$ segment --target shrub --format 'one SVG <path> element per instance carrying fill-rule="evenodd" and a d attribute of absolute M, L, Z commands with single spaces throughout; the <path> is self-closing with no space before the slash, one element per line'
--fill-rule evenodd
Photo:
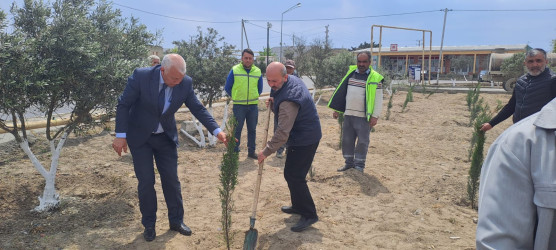
<path fill-rule="evenodd" d="M 228 143 L 222 160 L 220 177 L 221 187 L 219 187 L 219 192 L 221 200 L 222 214 L 222 219 L 221 217 L 223 236 L 227 249 L 230 249 L 233 237 L 233 234 L 231 230 L 231 225 L 232 221 L 231 216 L 233 209 L 233 205 L 232 194 L 237 183 L 237 179 L 239 162 L 239 153 L 235 151 L 236 142 L 233 131 L 234 131 L 237 123 L 235 117 L 232 116 L 226 126 L 227 132 L 228 130 L 227 139 Z"/>

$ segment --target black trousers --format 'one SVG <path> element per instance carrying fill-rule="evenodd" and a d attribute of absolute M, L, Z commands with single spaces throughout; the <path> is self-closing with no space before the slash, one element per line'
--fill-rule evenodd
<path fill-rule="evenodd" d="M 171 140 L 168 136 L 163 133 L 158 135 L 151 135 L 145 144 L 135 147 L 130 147 L 133 160 L 135 173 L 138 180 L 138 193 L 140 209 L 142 216 L 142 224 L 146 227 L 154 227 L 156 222 L 157 201 L 157 197 L 154 186 L 155 182 L 155 174 L 154 169 L 153 156 L 161 179 L 162 188 L 168 211 L 168 219 L 171 224 L 179 224 L 183 222 L 184 211 L 180 183 L 177 173 L 177 148 L 175 142 Z"/>
<path fill-rule="evenodd" d="M 284 176 L 289 188 L 290 192 L 292 207 L 296 210 L 303 216 L 307 218 L 317 218 L 316 208 L 307 184 L 306 177 L 314 158 L 319 142 L 306 146 L 287 146 L 287 154 L 284 171 Z"/>

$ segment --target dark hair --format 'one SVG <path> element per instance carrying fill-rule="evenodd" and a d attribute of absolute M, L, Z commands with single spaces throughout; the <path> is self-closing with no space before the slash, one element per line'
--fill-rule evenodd
<path fill-rule="evenodd" d="M 363 52 L 359 52 L 356 57 L 357 58 L 360 56 L 358 55 L 365 54 L 366 54 L 368 58 L 369 61 L 371 61 L 371 55 L 369 51 L 361 51 Z"/>
<path fill-rule="evenodd" d="M 533 49 L 532 49 L 528 51 L 527 50 L 526 57 L 533 57 L 539 54 L 539 53 L 543 54 L 543 55 L 546 61 L 547 57 L 547 54 L 545 50 L 540 48 L 535 48 Z"/>
<path fill-rule="evenodd" d="M 253 57 L 254 55 L 254 53 L 251 49 L 247 48 L 248 49 L 244 49 L 242 53 L 242 57 L 243 57 L 244 53 L 248 53 L 252 55 Z"/>

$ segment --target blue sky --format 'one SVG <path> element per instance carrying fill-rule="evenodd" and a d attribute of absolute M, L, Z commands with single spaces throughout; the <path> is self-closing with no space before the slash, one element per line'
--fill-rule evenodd
<path fill-rule="evenodd" d="M 444 12 L 439 10 L 446 8 L 453 10 L 448 12 L 444 42 L 444 46 L 471 45 L 492 45 L 525 44 L 546 49 L 552 49 L 552 40 L 556 38 L 556 0 L 447 0 L 441 1 L 425 0 L 419 1 L 405 0 L 376 1 L 364 0 L 348 0 L 326 1 L 322 0 L 246 1 L 235 2 L 231 1 L 139 0 L 116 0 L 113 7 L 121 9 L 124 17 L 135 16 L 152 31 L 162 30 L 162 47 L 167 48 L 172 47 L 172 41 L 187 40 L 198 32 L 196 26 L 214 28 L 231 44 L 235 45 L 239 49 L 241 45 L 241 19 L 248 20 L 245 26 L 250 47 L 257 52 L 266 46 L 266 26 L 269 21 L 272 25 L 270 36 L 270 47 L 280 46 L 280 21 L 282 12 L 300 2 L 302 6 L 284 14 L 283 31 L 283 41 L 285 46 L 292 44 L 292 34 L 303 38 L 309 43 L 316 39 L 325 39 L 325 26 L 329 25 L 329 38 L 335 48 L 349 48 L 370 40 L 370 29 L 372 24 L 431 30 L 433 35 L 433 45 L 440 45 Z M 401 47 L 416 46 L 422 39 L 421 32 L 392 30 L 384 29 L 383 34 L 383 44 L 387 46 L 394 43 Z M 0 8 L 8 13 L 12 0 L 1 0 Z M 379 31 L 375 29 L 374 40 L 378 40 Z M 15 0 L 20 7 L 24 0 Z M 508 10 L 538 10 L 536 11 L 508 11 Z M 395 14 L 423 12 L 423 13 L 397 15 Z M 203 21 L 203 22 L 188 21 L 183 19 Z M 314 20 L 316 19 L 336 19 L 334 20 Z M 374 16 L 365 18 L 347 18 Z M 244 48 L 248 47 L 244 39 Z M 538 11 L 550 9 L 552 11 Z M 429 38 L 427 33 L 426 44 Z"/>

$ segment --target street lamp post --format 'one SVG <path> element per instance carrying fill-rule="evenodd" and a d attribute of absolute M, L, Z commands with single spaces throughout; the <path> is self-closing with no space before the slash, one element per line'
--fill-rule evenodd
<path fill-rule="evenodd" d="M 293 6 L 286 10 L 287 11 L 282 12 L 281 19 L 281 28 L 280 33 L 281 37 L 280 44 L 280 56 L 279 61 L 282 62 L 282 34 L 283 18 L 284 14 L 296 8 L 301 7 L 301 3 L 297 3 L 297 4 Z"/>

